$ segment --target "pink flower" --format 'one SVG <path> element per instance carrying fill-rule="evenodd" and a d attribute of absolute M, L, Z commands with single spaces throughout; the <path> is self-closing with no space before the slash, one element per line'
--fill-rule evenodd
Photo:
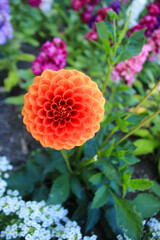
<path fill-rule="evenodd" d="M 97 22 L 101 21 L 105 21 L 105 16 L 107 16 L 107 11 L 113 9 L 110 7 L 104 7 L 100 9 L 99 9 L 96 14 L 95 21 Z"/>
<path fill-rule="evenodd" d="M 149 14 L 154 15 L 156 15 L 160 13 L 160 9 L 159 8 L 156 4 L 153 3 L 149 3 L 151 4 L 147 4 L 149 5 L 147 6 Z"/>
<path fill-rule="evenodd" d="M 29 5 L 33 6 L 31 7 L 35 7 L 38 8 L 40 6 L 41 2 L 41 0 L 28 0 Z"/>
<path fill-rule="evenodd" d="M 98 38 L 96 30 L 91 30 L 93 31 L 89 31 L 89 32 L 85 34 L 84 39 L 89 40 L 86 38 L 89 38 L 95 41 L 97 41 Z"/>
<path fill-rule="evenodd" d="M 52 42 L 48 41 L 45 42 L 40 49 L 41 51 L 35 61 L 33 61 L 32 66 L 32 72 L 36 75 L 40 75 L 44 70 L 49 69 L 57 71 L 58 70 L 64 68 L 66 64 L 67 52 L 67 47 L 64 41 L 63 41 L 59 38 L 54 38 Z"/>
<path fill-rule="evenodd" d="M 148 39 L 150 46 L 151 47 L 153 56 L 151 58 L 150 56 L 150 61 L 155 60 L 155 57 L 160 54 L 160 28 L 156 30 L 155 30 L 150 38 Z"/>
<path fill-rule="evenodd" d="M 156 17 L 151 15 L 147 15 L 139 21 L 139 24 L 130 29 L 127 33 L 128 37 L 130 37 L 130 36 L 133 32 L 138 31 L 144 28 L 147 28 L 145 32 L 145 36 L 148 37 L 154 30 L 158 22 Z"/>
<path fill-rule="evenodd" d="M 150 45 L 151 44 L 145 44 L 142 49 L 142 51 L 139 55 L 126 60 L 117 64 L 115 68 L 112 73 L 112 80 L 115 81 L 119 82 L 121 78 L 124 78 L 125 81 L 128 86 L 129 86 L 134 82 L 135 78 L 135 74 L 136 74 L 142 71 L 143 65 L 145 62 L 148 56 L 152 49 Z"/>

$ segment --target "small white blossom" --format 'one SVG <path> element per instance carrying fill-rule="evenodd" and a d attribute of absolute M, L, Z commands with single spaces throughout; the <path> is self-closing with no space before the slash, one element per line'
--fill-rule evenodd
<path fill-rule="evenodd" d="M 38 202 L 36 201 L 29 201 L 25 202 L 19 194 L 18 190 L 6 190 L 7 186 L 6 181 L 1 177 L 5 177 L 5 172 L 12 169 L 12 167 L 6 157 L 0 157 L 1 161 L 0 162 L 0 212 L 3 212 L 8 218 L 9 225 L 0 230 L 0 236 L 7 240 L 11 239 L 15 239 L 22 236 L 26 240 L 49 240 L 56 236 L 60 240 L 66 239 L 71 240 L 82 240 L 82 236 L 80 227 L 78 226 L 77 222 L 73 221 L 73 222 L 67 217 L 68 211 L 60 205 L 53 205 L 47 206 L 45 201 Z M 84 240 L 96 240 L 96 236 L 94 235 L 90 237 L 84 237 Z"/>

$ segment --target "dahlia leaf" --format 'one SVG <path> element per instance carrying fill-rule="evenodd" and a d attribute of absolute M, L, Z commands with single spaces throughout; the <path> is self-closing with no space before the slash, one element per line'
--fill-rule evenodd
<path fill-rule="evenodd" d="M 104 186 L 102 186 L 99 188 L 98 189 L 95 193 L 95 195 L 93 199 L 93 201 L 91 206 L 92 210 L 94 208 L 99 208 L 103 206 L 108 200 L 109 195 L 108 190 L 106 187 L 107 186 L 102 185 Z"/>
<path fill-rule="evenodd" d="M 149 193 L 142 193 L 138 195 L 133 201 L 133 202 L 135 206 L 137 211 L 141 213 L 143 218 L 149 218 L 155 215 L 159 211 L 160 207 L 160 199 Z"/>
<path fill-rule="evenodd" d="M 139 190 L 143 191 L 151 188 L 153 184 L 153 182 L 148 180 L 149 179 L 131 179 L 128 185 L 130 187 L 134 190 Z"/>
<path fill-rule="evenodd" d="M 141 216 L 139 216 L 135 209 L 135 207 L 131 201 L 130 200 L 122 199 L 113 195 L 114 201 L 115 201 L 116 215 L 117 222 L 118 226 L 122 229 L 123 232 L 127 234 L 127 236 L 134 240 L 140 240 L 142 235 L 143 229 L 143 224 L 142 222 L 143 220 Z M 126 231 L 127 229 L 127 233 Z"/>
<path fill-rule="evenodd" d="M 86 232 L 87 232 L 92 229 L 99 220 L 100 214 L 100 210 L 98 209 L 92 209 L 91 206 L 91 202 L 88 207 L 88 214 L 86 226 Z"/>
<path fill-rule="evenodd" d="M 70 188 L 69 185 L 69 177 L 65 175 L 61 175 L 63 176 L 59 176 L 54 182 L 51 188 L 47 202 L 48 206 L 50 204 L 61 204 L 66 201 L 69 195 Z"/>

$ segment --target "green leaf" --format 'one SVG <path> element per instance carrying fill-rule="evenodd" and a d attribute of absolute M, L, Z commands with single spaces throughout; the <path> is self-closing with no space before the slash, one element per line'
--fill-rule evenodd
<path fill-rule="evenodd" d="M 139 159 L 132 154 L 126 153 L 124 155 L 125 159 L 128 163 L 128 164 L 132 165 L 140 161 Z"/>
<path fill-rule="evenodd" d="M 159 184 L 155 181 L 153 181 L 153 185 L 151 189 L 154 194 L 156 194 L 159 198 L 160 196 L 160 184 Z"/>
<path fill-rule="evenodd" d="M 135 31 L 126 41 L 120 49 L 121 54 L 119 59 L 118 62 L 120 62 L 133 57 L 138 55 L 142 50 L 142 47 L 144 43 L 144 33 L 145 29 L 143 29 L 139 31 Z"/>
<path fill-rule="evenodd" d="M 112 139 L 111 141 L 111 145 L 106 149 L 102 151 L 99 152 L 99 155 L 102 156 L 107 156 L 109 158 L 114 148 L 115 139 Z"/>
<path fill-rule="evenodd" d="M 51 188 L 47 202 L 48 206 L 50 204 L 61 204 L 66 201 L 69 195 L 69 177 L 65 175 L 58 177 L 54 182 Z"/>
<path fill-rule="evenodd" d="M 24 103 L 24 95 L 18 95 L 20 96 L 9 97 L 5 99 L 5 102 L 8 104 L 20 105 Z"/>
<path fill-rule="evenodd" d="M 122 118 L 117 118 L 116 121 L 117 126 L 119 127 L 122 132 L 128 132 L 128 128 L 127 128 L 125 120 L 120 119 Z"/>
<path fill-rule="evenodd" d="M 96 27 L 99 38 L 104 40 L 108 40 L 109 36 L 108 37 L 108 32 L 105 22 L 101 21 L 97 22 L 96 23 Z"/>
<path fill-rule="evenodd" d="M 89 182 L 90 182 L 95 185 L 99 184 L 102 177 L 102 173 L 97 173 L 93 175 L 91 175 L 93 176 L 89 178 Z"/>
<path fill-rule="evenodd" d="M 96 143 L 95 138 L 91 138 L 93 139 L 88 140 L 84 145 L 83 149 L 85 157 L 90 158 L 91 158 L 95 155 L 96 155 L 98 148 Z"/>
<path fill-rule="evenodd" d="M 134 135 L 144 138 L 151 138 L 151 134 L 150 134 L 149 130 L 145 129 L 138 129 L 138 130 L 134 132 Z"/>
<path fill-rule="evenodd" d="M 95 166 L 96 166 L 105 174 L 106 178 L 110 179 L 108 180 L 113 180 L 118 183 L 120 182 L 120 178 L 118 170 L 112 163 L 105 159 L 99 158 L 98 159 L 98 160 L 95 164 L 94 162 Z"/>
<path fill-rule="evenodd" d="M 23 54 L 20 54 L 17 56 L 17 60 L 22 61 L 34 61 L 35 57 L 34 55 L 25 53 L 21 53 Z"/>
<path fill-rule="evenodd" d="M 129 184 L 132 173 L 133 172 L 126 172 L 128 173 L 124 173 L 122 177 L 121 182 L 123 189 L 123 198 L 125 196 L 127 189 L 127 188 Z"/>
<path fill-rule="evenodd" d="M 57 170 L 59 173 L 64 174 L 66 175 L 68 172 L 66 165 L 64 161 L 64 159 L 60 151 L 53 151 L 52 155 L 51 156 L 51 160 L 47 163 L 46 164 L 44 167 L 44 173 L 43 171 L 44 175 L 45 175 L 54 171 L 55 170 Z"/>
<path fill-rule="evenodd" d="M 88 206 L 88 213 L 86 227 L 86 232 L 87 232 L 92 229 L 99 220 L 100 214 L 100 210 L 98 209 L 92 209 L 91 206 L 91 202 Z"/>
<path fill-rule="evenodd" d="M 135 151 L 134 152 L 135 155 L 143 155 L 151 153 L 153 153 L 154 149 L 159 145 L 159 141 L 158 140 L 142 139 L 137 139 L 139 140 L 134 141 L 134 145 L 137 147 Z"/>
<path fill-rule="evenodd" d="M 82 199 L 83 197 L 83 193 L 84 195 L 83 190 L 81 184 L 78 178 L 74 176 L 71 178 L 71 189 L 73 193 L 74 193 L 77 198 Z"/>
<path fill-rule="evenodd" d="M 118 226 L 122 229 L 123 233 L 126 233 L 127 236 L 134 240 L 140 240 L 143 232 L 143 226 L 142 222 L 143 220 L 138 214 L 135 209 L 135 207 L 131 201 L 124 199 L 119 198 L 114 195 L 113 197 L 115 201 L 116 215 L 117 222 Z"/>
<path fill-rule="evenodd" d="M 45 185 L 41 185 L 43 186 L 38 187 L 34 190 L 32 198 L 34 201 L 38 201 L 45 200 L 46 201 L 48 197 L 49 190 Z"/>
<path fill-rule="evenodd" d="M 151 188 L 153 184 L 153 182 L 148 180 L 149 179 L 131 179 L 128 186 L 132 188 L 132 189 L 139 190 L 143 191 Z"/>
<path fill-rule="evenodd" d="M 143 218 L 149 218 L 157 214 L 157 213 L 160 209 L 160 199 L 151 194 L 147 193 L 142 193 L 138 195 L 133 201 L 134 205 L 136 206 L 136 210 L 141 213 Z"/>
<path fill-rule="evenodd" d="M 34 185 L 31 177 L 26 174 L 26 171 L 22 170 L 24 171 L 21 170 L 21 171 L 15 173 L 6 180 L 8 185 L 8 188 L 11 189 L 15 190 L 16 188 L 19 191 L 20 195 L 24 196 L 29 194 L 32 193 L 33 189 L 34 189 Z"/>
<path fill-rule="evenodd" d="M 108 192 L 108 188 L 107 190 L 106 186 L 101 186 L 95 193 L 95 195 L 93 199 L 93 201 L 91 207 L 92 208 L 99 208 L 103 206 L 108 200 L 109 195 Z"/>
<path fill-rule="evenodd" d="M 20 79 L 16 71 L 10 71 L 8 77 L 4 79 L 4 83 L 5 87 L 8 92 L 11 91 L 12 88 L 18 84 Z"/>

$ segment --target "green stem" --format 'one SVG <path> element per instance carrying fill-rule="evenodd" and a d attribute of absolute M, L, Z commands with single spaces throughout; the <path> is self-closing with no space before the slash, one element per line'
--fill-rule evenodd
<path fill-rule="evenodd" d="M 70 166 L 70 165 L 67 154 L 66 153 L 64 149 L 62 149 L 61 152 L 63 156 L 67 167 L 69 172 L 72 174 L 73 174 L 73 172 Z"/>
<path fill-rule="evenodd" d="M 160 83 L 160 79 L 155 85 L 149 92 L 141 102 L 133 109 L 132 110 L 131 112 L 133 113 L 137 111 L 137 110 L 148 98 L 158 86 Z"/>
<path fill-rule="evenodd" d="M 83 145 L 79 146 L 79 147 L 77 151 L 76 157 L 75 158 L 75 162 L 78 162 L 81 156 L 83 149 Z"/>
<path fill-rule="evenodd" d="M 155 85 L 144 98 L 136 107 L 131 110 L 131 113 L 128 113 L 126 117 L 122 119 L 124 120 L 124 121 L 128 119 L 131 115 L 133 113 L 135 113 L 138 109 L 149 97 L 158 86 L 160 83 L 160 79 Z M 103 148 L 110 138 L 119 128 L 120 127 L 116 126 L 114 128 L 107 137 L 104 141 L 100 147 L 100 149 Z"/>
<path fill-rule="evenodd" d="M 87 161 L 80 166 L 76 171 L 76 173 L 79 173 L 81 171 L 87 166 L 96 161 L 98 161 L 94 158 L 96 156 L 94 156 L 94 157 Z"/>
<path fill-rule="evenodd" d="M 109 66 L 108 69 L 108 73 L 107 71 L 106 77 L 104 83 L 102 87 L 102 90 L 101 90 L 103 94 L 105 90 L 110 77 L 110 75 L 112 71 L 112 66 Z"/>
<path fill-rule="evenodd" d="M 124 136 L 118 141 L 116 142 L 114 146 L 118 145 L 119 144 L 131 135 L 137 130 L 149 121 L 154 117 L 160 113 L 160 110 L 159 110 L 152 115 L 143 120 L 138 126 L 134 128 L 128 133 Z"/>

